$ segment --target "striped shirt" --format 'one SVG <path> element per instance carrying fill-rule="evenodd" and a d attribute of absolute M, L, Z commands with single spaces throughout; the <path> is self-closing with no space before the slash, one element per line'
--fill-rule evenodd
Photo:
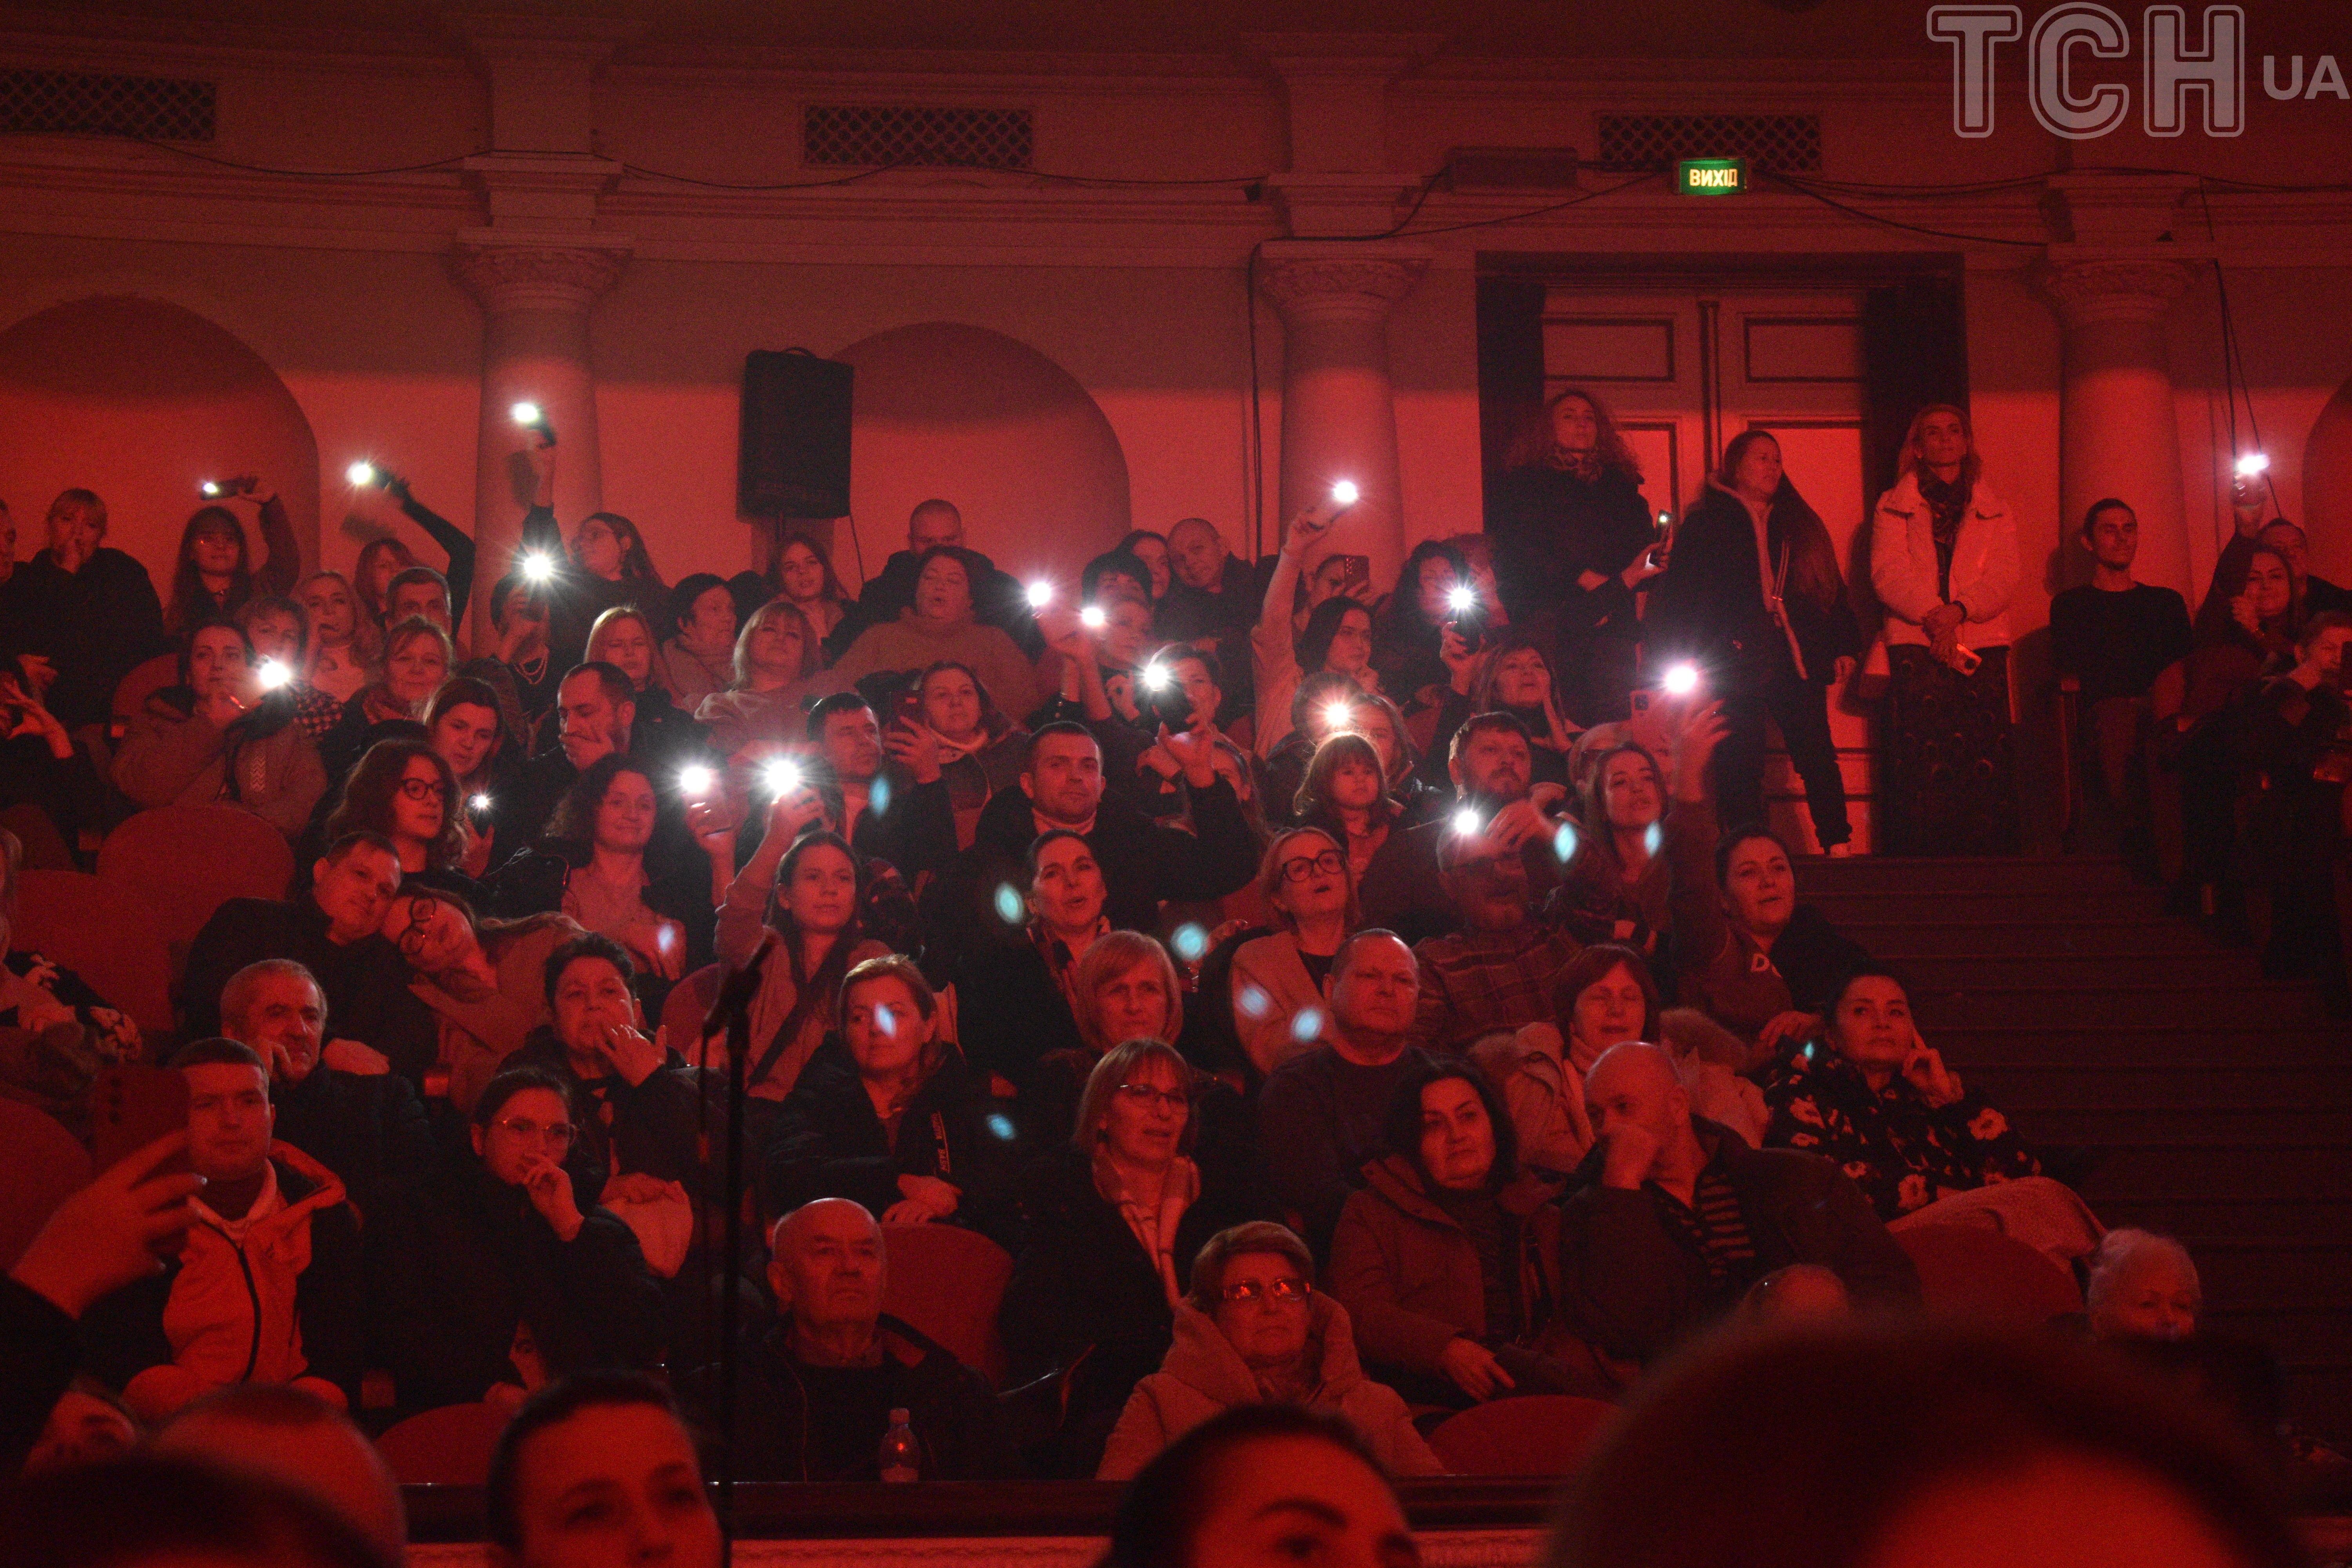
<path fill-rule="evenodd" d="M 1693 1201 L 1687 1205 L 1654 1183 L 1645 1184 L 1663 1217 L 1694 1247 L 1707 1268 L 1709 1287 L 1719 1291 L 1728 1286 L 1742 1288 L 1752 1279 L 1758 1253 L 1734 1187 L 1711 1160 L 1696 1181 Z"/>

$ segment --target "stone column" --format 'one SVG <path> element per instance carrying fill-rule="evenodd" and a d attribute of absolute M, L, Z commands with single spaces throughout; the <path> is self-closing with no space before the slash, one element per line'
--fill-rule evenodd
<path fill-rule="evenodd" d="M 540 241 L 478 231 L 462 237 L 451 259 L 454 275 L 482 307 L 485 321 L 478 458 L 476 533 L 479 552 L 473 624 L 479 637 L 488 638 L 488 593 L 508 566 L 534 487 L 523 450 L 527 440 L 512 421 L 511 406 L 521 400 L 539 404 L 558 437 L 555 511 L 569 522 L 602 507 L 598 433 L 589 334 L 590 307 L 619 277 L 627 255 L 625 243 L 602 244 L 570 235 Z"/>
<path fill-rule="evenodd" d="M 2112 494 L 2130 503 L 2140 521 L 2140 550 L 2135 574 L 2140 580 L 2179 589 L 2193 605 L 2200 595 L 2192 582 L 2172 376 L 2163 336 L 2162 319 L 2189 286 L 2189 268 L 2170 257 L 2082 254 L 2073 246 L 2054 246 L 2040 281 L 2064 326 L 2061 418 L 2062 535 L 2071 533 L 2092 501 Z"/>
<path fill-rule="evenodd" d="M 1278 517 L 1268 521 L 1268 547 L 1276 545 L 1281 521 L 1343 479 L 1358 485 L 1361 498 L 1338 531 L 1332 551 L 1370 554 L 1374 582 L 1392 581 L 1406 552 L 1386 325 L 1394 306 L 1412 290 L 1427 267 L 1427 256 L 1409 248 L 1279 241 L 1264 246 L 1259 284 L 1282 318 L 1285 330 Z"/>

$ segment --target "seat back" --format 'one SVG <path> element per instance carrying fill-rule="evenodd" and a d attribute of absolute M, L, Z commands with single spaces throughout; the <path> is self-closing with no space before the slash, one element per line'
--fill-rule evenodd
<path fill-rule="evenodd" d="M 699 1031 L 717 995 L 722 966 L 713 963 L 687 974 L 671 988 L 662 1006 L 659 1023 L 669 1047 L 680 1052 L 692 1066 L 703 1066 Z"/>
<path fill-rule="evenodd" d="M 376 1438 L 376 1445 L 398 1481 L 404 1485 L 479 1486 L 486 1480 L 495 1443 L 509 1419 L 509 1412 L 499 1406 L 479 1402 L 432 1408 L 398 1422 Z"/>
<path fill-rule="evenodd" d="M 882 1310 L 920 1331 L 999 1387 L 1005 1374 L 1005 1354 L 996 1326 L 999 1304 L 1012 1270 L 1013 1258 L 1001 1246 L 977 1232 L 944 1223 L 882 1226 L 889 1274 Z"/>
<path fill-rule="evenodd" d="M 1580 1465 L 1617 1407 L 1602 1400 L 1573 1395 L 1542 1394 L 1493 1400 L 1448 1417 L 1429 1434 L 1429 1444 L 1449 1470 L 1460 1475 L 1557 1477 L 1570 1475 Z"/>
<path fill-rule="evenodd" d="M 96 867 L 99 879 L 135 893 L 152 909 L 176 972 L 191 942 L 221 903 L 233 897 L 285 899 L 295 869 L 292 852 L 279 831 L 252 813 L 221 804 L 169 805 L 136 813 L 110 833 L 100 849 Z"/>
<path fill-rule="evenodd" d="M 0 1272 L 13 1268 L 56 1208 L 91 1180 L 90 1159 L 72 1134 L 48 1115 L 12 1100 L 0 1099 Z"/>
<path fill-rule="evenodd" d="M 2083 1300 L 2074 1279 L 2046 1255 L 2000 1231 L 1973 1226 L 1922 1225 L 1895 1228 L 1892 1237 L 1912 1260 L 1921 1279 L 1923 1303 L 1931 1311 L 2007 1326 L 2037 1326 L 2083 1310 Z"/>
<path fill-rule="evenodd" d="M 84 873 L 68 870 L 27 870 L 22 874 L 15 930 L 16 945 L 40 953 L 78 974 L 111 1006 L 130 1016 L 147 1037 L 159 1040 L 170 1035 L 173 1023 L 169 994 L 170 956 L 149 904 L 125 889 Z"/>
<path fill-rule="evenodd" d="M 119 682 L 110 700 L 110 715 L 118 721 L 126 721 L 144 713 L 147 700 L 156 692 L 175 683 L 178 679 L 178 657 L 175 653 L 156 656 L 136 666 Z"/>

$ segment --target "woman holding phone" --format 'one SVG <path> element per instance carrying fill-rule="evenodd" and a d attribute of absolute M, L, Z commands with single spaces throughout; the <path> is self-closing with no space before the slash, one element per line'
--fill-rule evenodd
<path fill-rule="evenodd" d="M 1381 679 L 1372 666 L 1373 615 L 1364 601 L 1370 580 L 1349 576 L 1351 556 L 1326 552 L 1310 572 L 1306 564 L 1349 508 L 1335 497 L 1307 508 L 1289 521 L 1251 640 L 1256 711 L 1255 748 L 1260 757 L 1270 755 L 1291 731 L 1292 698 L 1305 676 L 1326 671 L 1349 676 L 1364 691 L 1378 692 Z"/>

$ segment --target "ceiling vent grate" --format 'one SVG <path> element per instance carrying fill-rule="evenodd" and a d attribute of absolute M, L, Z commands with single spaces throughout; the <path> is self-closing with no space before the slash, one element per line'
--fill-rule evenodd
<path fill-rule="evenodd" d="M 1743 157 L 1759 170 L 1793 174 L 1819 172 L 1822 165 L 1822 127 L 1817 115 L 1603 115 L 1599 118 L 1600 163 L 1617 169 L 1653 169 L 1667 167 L 1683 159 Z"/>
<path fill-rule="evenodd" d="M 205 80 L 17 69 L 0 70 L 0 132 L 14 133 L 65 133 L 127 136 L 152 140 L 211 142 L 215 135 L 216 83 Z"/>
<path fill-rule="evenodd" d="M 942 166 L 1025 171 L 1033 166 L 1034 115 L 1029 110 L 813 104 L 803 107 L 803 157 L 805 165 L 838 167 Z"/>

